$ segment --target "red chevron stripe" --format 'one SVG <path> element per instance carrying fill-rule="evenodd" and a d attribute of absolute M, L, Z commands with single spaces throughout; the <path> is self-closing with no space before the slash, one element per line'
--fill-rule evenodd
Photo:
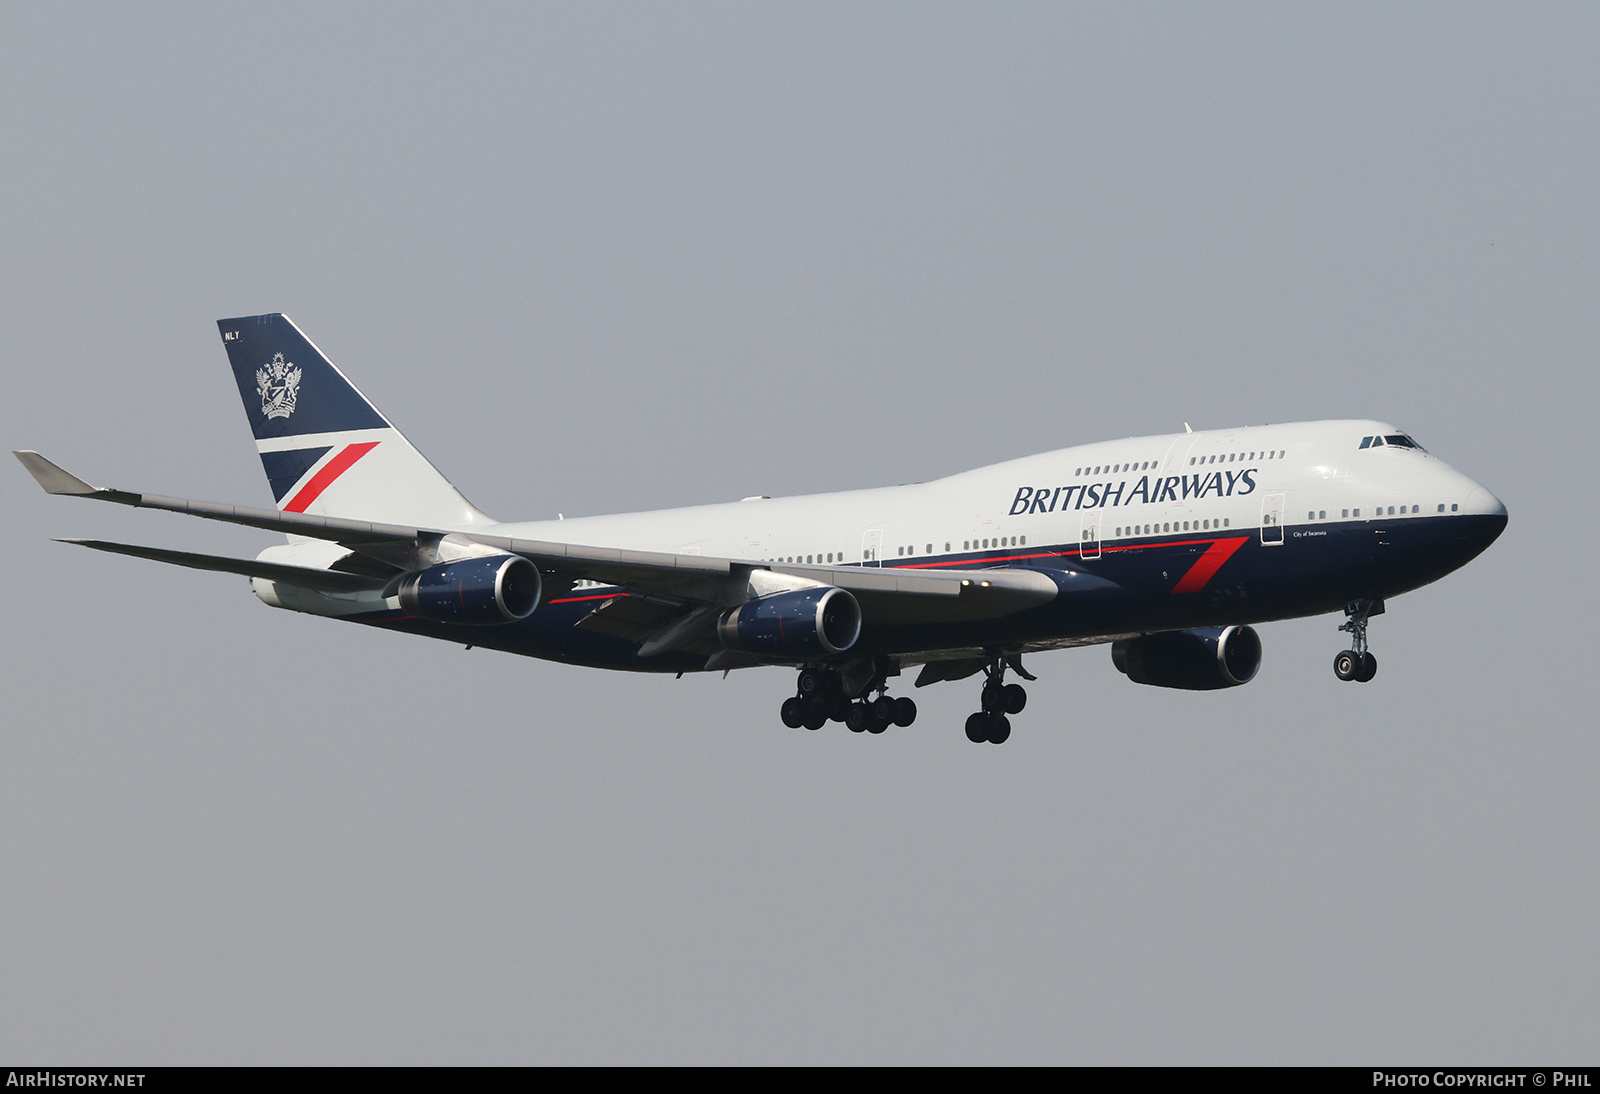
<path fill-rule="evenodd" d="M 311 479 L 284 507 L 285 512 L 303 513 L 317 498 L 328 487 L 355 463 L 381 442 L 375 441 L 348 445 L 318 471 Z"/>
<path fill-rule="evenodd" d="M 1214 575 L 1219 568 L 1247 541 L 1249 536 L 1217 540 L 1184 575 L 1172 590 L 1173 594 L 1187 593 L 1200 591 Z"/>

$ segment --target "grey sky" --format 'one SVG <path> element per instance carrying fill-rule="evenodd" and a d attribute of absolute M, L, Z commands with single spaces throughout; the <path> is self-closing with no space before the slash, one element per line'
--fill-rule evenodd
<path fill-rule="evenodd" d="M 1218 695 L 1131 686 L 1100 648 L 1033 657 L 1041 681 L 1003 749 L 964 740 L 972 682 L 923 689 L 917 726 L 876 737 L 781 728 L 787 671 L 663 679 L 572 669 L 270 611 L 239 581 L 51 544 L 74 534 L 253 556 L 271 536 L 45 497 L 17 466 L 0 474 L 9 587 L 0 688 L 0 1059 L 34 1062 L 1521 1062 L 1593 1060 L 1600 1009 L 1596 585 L 1590 563 L 1600 240 L 1600 19 L 1591 5 L 1451 6 L 567 6 L 0 8 L 1 436 L 106 485 L 262 505 L 268 495 L 213 320 L 286 310 L 477 505 L 502 518 L 603 512 L 909 481 L 1072 443 L 1180 429 L 1358 415 L 1391 420 L 1505 499 L 1512 523 L 1488 554 L 1443 582 L 1396 600 L 1371 629 L 1381 675 L 1363 689 L 1333 679 L 1334 617 L 1262 626 L 1266 661 L 1256 682 Z"/>

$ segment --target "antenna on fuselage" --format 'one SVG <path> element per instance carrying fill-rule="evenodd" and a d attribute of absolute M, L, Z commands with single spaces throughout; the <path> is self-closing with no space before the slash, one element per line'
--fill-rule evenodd
<path fill-rule="evenodd" d="M 1187 434 L 1192 434 L 1193 431 L 1188 422 L 1184 422 L 1185 430 Z"/>

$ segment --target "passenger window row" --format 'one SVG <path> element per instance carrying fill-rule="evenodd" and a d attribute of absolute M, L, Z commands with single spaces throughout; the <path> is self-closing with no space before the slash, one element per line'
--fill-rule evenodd
<path fill-rule="evenodd" d="M 1230 453 L 1213 455 L 1209 457 L 1191 457 L 1188 462 L 1191 465 L 1224 462 L 1235 462 L 1236 455 L 1239 462 L 1245 462 L 1259 458 L 1268 459 L 1285 458 L 1286 450 L 1269 451 L 1262 453 L 1252 451 L 1247 454 Z"/>
<path fill-rule="evenodd" d="M 1231 527 L 1231 517 L 1218 520 L 1179 521 L 1116 527 L 1114 537 L 1149 535 L 1183 531 L 1205 531 Z M 1026 536 L 1012 536 L 963 541 L 961 550 L 982 550 L 1026 545 Z M 786 556 L 775 560 L 781 563 L 804 564 L 830 564 L 844 561 L 844 552 L 830 552 L 825 554 Z M 1401 506 L 1375 507 L 1371 512 L 1371 516 L 1419 514 L 1420 505 Z M 897 557 L 913 557 L 917 553 L 914 545 L 897 547 Z M 1307 513 L 1307 521 L 1327 520 L 1327 510 L 1314 510 Z M 1341 509 L 1341 518 L 1361 518 L 1362 508 Z M 925 554 L 934 554 L 935 544 L 929 543 L 924 547 Z M 1446 513 L 1446 503 L 1438 503 L 1437 513 Z M 948 554 L 953 548 L 953 542 L 946 542 L 943 548 Z M 1459 512 L 1459 504 L 1449 504 L 1449 512 Z"/>
<path fill-rule="evenodd" d="M 1286 458 L 1286 450 L 1251 451 L 1244 453 L 1230 453 L 1188 458 L 1189 465 L 1268 460 Z M 1159 459 L 1078 467 L 1074 472 L 1075 477 L 1104 474 L 1143 471 L 1158 467 Z"/>
<path fill-rule="evenodd" d="M 1093 475 L 1146 470 L 1156 466 L 1158 461 L 1149 460 L 1142 462 L 1135 461 L 1130 463 L 1098 465 L 1091 467 L 1080 467 L 1075 470 L 1074 476 L 1078 477 L 1087 474 Z"/>
<path fill-rule="evenodd" d="M 1378 506 L 1373 508 L 1371 516 L 1397 515 L 1397 508 L 1393 506 Z M 1398 507 L 1398 515 L 1416 514 L 1420 513 L 1420 506 L 1416 505 Z M 1362 508 L 1358 508 L 1341 510 L 1341 516 L 1347 518 L 1351 517 L 1360 518 L 1362 514 Z M 1449 505 L 1449 511 L 1454 512 L 1459 511 L 1459 506 L 1456 502 Z M 1437 512 L 1442 513 L 1446 511 L 1445 503 L 1438 503 Z"/>
<path fill-rule="evenodd" d="M 963 550 L 989 549 L 1010 546 L 1026 546 L 1026 536 L 1014 537 L 1008 537 L 987 538 L 979 540 L 963 541 Z M 949 550 L 948 543 L 945 550 Z"/>
<path fill-rule="evenodd" d="M 1166 532 L 1206 530 L 1213 530 L 1231 526 L 1231 518 L 1222 518 L 1221 520 L 1179 521 L 1121 527 L 1115 529 L 1114 538 L 1121 538 L 1125 533 L 1130 536 L 1161 534 Z"/>

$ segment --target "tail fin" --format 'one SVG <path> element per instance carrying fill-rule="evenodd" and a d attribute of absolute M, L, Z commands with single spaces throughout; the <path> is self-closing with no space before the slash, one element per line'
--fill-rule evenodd
<path fill-rule="evenodd" d="M 284 314 L 272 314 L 217 321 L 270 485 L 280 511 L 441 528 L 462 528 L 494 522 L 469 503 Z"/>

